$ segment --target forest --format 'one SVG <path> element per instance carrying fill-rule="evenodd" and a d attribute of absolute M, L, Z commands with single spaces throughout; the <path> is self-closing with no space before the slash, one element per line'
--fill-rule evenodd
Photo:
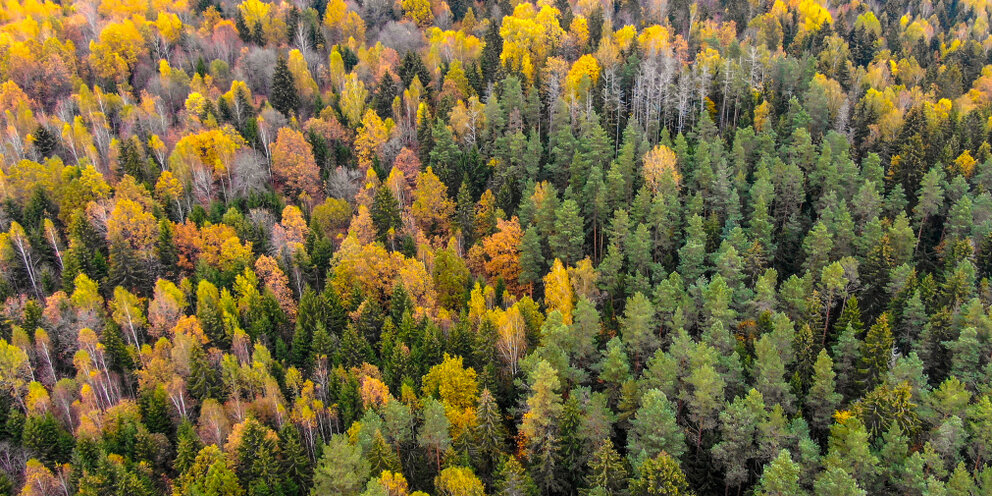
<path fill-rule="evenodd" d="M 992 488 L 992 0 L 0 0 L 0 496 L 988 496 Z"/>

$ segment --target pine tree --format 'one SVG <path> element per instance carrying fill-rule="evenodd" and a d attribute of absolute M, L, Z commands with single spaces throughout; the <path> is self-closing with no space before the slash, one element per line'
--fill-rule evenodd
<path fill-rule="evenodd" d="M 549 240 L 553 258 L 558 258 L 566 265 L 573 265 L 582 258 L 584 251 L 584 241 L 585 237 L 584 224 L 577 203 L 571 199 L 566 199 L 557 210 L 554 225 L 554 233 Z"/>
<path fill-rule="evenodd" d="M 72 435 L 64 429 L 51 413 L 46 413 L 42 415 L 33 415 L 28 417 L 24 424 L 21 442 L 25 448 L 47 466 L 53 467 L 58 463 L 65 463 L 69 460 L 75 441 Z"/>
<path fill-rule="evenodd" d="M 274 72 L 269 100 L 273 108 L 289 117 L 297 110 L 300 105 L 300 100 L 296 88 L 294 78 L 288 67 L 287 59 L 281 55 L 277 61 L 276 67 Z"/>
<path fill-rule="evenodd" d="M 631 423 L 631 428 L 628 435 L 628 453 L 637 460 L 642 461 L 654 457 L 658 454 L 664 452 L 677 458 L 682 456 L 686 449 L 684 439 L 684 433 L 676 422 L 675 408 L 664 393 L 656 389 L 645 392 L 641 400 L 641 405 Z"/>
<path fill-rule="evenodd" d="M 724 468 L 726 488 L 739 487 L 747 481 L 750 474 L 748 468 L 749 462 L 759 456 L 758 446 L 761 426 L 766 422 L 765 404 L 762 395 L 755 389 L 751 389 L 745 397 L 738 396 L 719 414 L 721 439 L 711 450 L 715 462 Z"/>
<path fill-rule="evenodd" d="M 559 427 L 561 441 L 559 449 L 562 469 L 559 475 L 562 485 L 562 492 L 574 495 L 583 483 L 583 474 L 574 468 L 584 466 L 588 457 L 582 432 L 582 414 L 577 395 L 571 395 L 565 402 L 563 406 L 562 418 Z"/>
<path fill-rule="evenodd" d="M 703 218 L 695 214 L 690 220 L 686 232 L 686 240 L 683 246 L 679 251 L 679 273 L 686 281 L 693 282 L 700 277 L 705 269 L 704 265 L 704 260 L 706 253 L 706 236 L 703 226 Z"/>
<path fill-rule="evenodd" d="M 222 387 L 220 373 L 210 362 L 209 358 L 201 346 L 194 346 L 190 352 L 190 375 L 187 384 L 187 388 L 190 394 L 196 399 L 201 402 L 208 398 L 218 399 L 221 395 L 221 391 Z"/>
<path fill-rule="evenodd" d="M 340 347 L 337 351 L 337 356 L 336 363 L 340 363 L 346 367 L 356 367 L 372 359 L 372 351 L 368 340 L 358 332 L 355 325 L 348 325 L 343 333 Z"/>
<path fill-rule="evenodd" d="M 860 336 L 863 331 L 863 325 L 859 303 L 857 297 L 852 295 L 848 298 L 844 304 L 840 315 L 834 324 L 833 331 L 833 336 L 839 336 L 847 329 L 848 325 L 852 326 L 853 330 L 855 336 Z"/>
<path fill-rule="evenodd" d="M 328 443 L 324 445 L 323 453 L 314 471 L 312 494 L 339 494 L 343 496 L 357 496 L 364 490 L 364 485 L 370 474 L 370 467 L 368 461 L 363 457 L 361 448 L 349 443 L 346 435 L 340 434 L 333 436 Z"/>
<path fill-rule="evenodd" d="M 484 36 L 484 45 L 480 63 L 483 74 L 487 82 L 497 81 L 501 73 L 501 67 L 500 58 L 502 51 L 503 39 L 499 32 L 499 27 L 491 22 Z"/>
<path fill-rule="evenodd" d="M 398 472 L 402 469 L 399 458 L 395 450 L 386 441 L 381 431 L 377 430 L 373 437 L 372 445 L 369 451 L 368 456 L 372 474 L 380 474 L 384 471 Z"/>
<path fill-rule="evenodd" d="M 100 341 L 104 346 L 110 359 L 110 366 L 119 372 L 129 371 L 134 369 L 134 362 L 121 333 L 119 325 L 112 319 L 108 319 L 100 336 Z"/>
<path fill-rule="evenodd" d="M 460 165 L 462 155 L 449 126 L 441 119 L 437 117 L 431 131 L 431 139 L 432 143 L 427 160 L 422 160 L 430 165 L 431 169 L 446 186 L 449 195 L 454 193 L 459 181 L 463 179 L 464 175 Z"/>
<path fill-rule="evenodd" d="M 521 271 L 519 276 L 519 280 L 522 284 L 526 284 L 533 289 L 533 285 L 539 283 L 547 270 L 547 265 L 543 252 L 543 248 L 540 234 L 535 226 L 531 225 L 525 231 L 521 241 L 519 262 L 521 267 Z"/>
<path fill-rule="evenodd" d="M 788 450 L 783 450 L 766 466 L 758 483 L 758 488 L 755 492 L 755 496 L 801 496 L 807 494 L 800 486 L 800 466 L 794 462 Z"/>

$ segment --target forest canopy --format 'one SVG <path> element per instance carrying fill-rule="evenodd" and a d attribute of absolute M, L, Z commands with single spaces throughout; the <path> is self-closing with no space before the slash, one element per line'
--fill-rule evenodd
<path fill-rule="evenodd" d="M 992 2 L 984 0 L 620 0 L 4 0 L 0 16 L 0 495 L 271 496 L 727 496 L 992 495 Z"/>

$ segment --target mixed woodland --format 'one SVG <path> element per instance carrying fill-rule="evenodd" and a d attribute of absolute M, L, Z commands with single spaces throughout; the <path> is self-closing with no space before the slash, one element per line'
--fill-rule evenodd
<path fill-rule="evenodd" d="M 667 496 L 976 496 L 992 494 L 992 6 L 991 0 L 216 0 L 1 0 L 0 25 L 0 494 L 31 496 Z"/>

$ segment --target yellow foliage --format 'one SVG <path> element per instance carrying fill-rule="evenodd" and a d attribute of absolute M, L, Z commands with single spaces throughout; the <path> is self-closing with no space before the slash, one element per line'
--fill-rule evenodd
<path fill-rule="evenodd" d="M 304 101 L 310 101 L 318 94 L 318 87 L 300 50 L 295 49 L 290 51 L 287 63 L 288 67 L 294 78 L 294 82 L 297 92 Z"/>
<path fill-rule="evenodd" d="M 819 30 L 824 24 L 832 24 L 833 20 L 831 15 L 827 8 L 822 5 L 819 0 L 801 0 L 798 6 L 798 11 L 801 21 L 801 27 L 804 32 L 813 32 Z"/>
<path fill-rule="evenodd" d="M 146 54 L 144 39 L 133 21 L 125 20 L 119 23 L 108 23 L 100 33 L 98 40 L 90 41 L 90 63 L 97 75 L 103 78 L 119 82 L 125 82 L 140 57 Z"/>
<path fill-rule="evenodd" d="M 969 150 L 965 150 L 953 161 L 952 171 L 962 175 L 968 178 L 970 178 L 974 171 L 977 161 L 976 159 L 972 157 Z"/>
<path fill-rule="evenodd" d="M 499 30 L 504 42 L 500 58 L 503 65 L 512 71 L 521 71 L 531 82 L 549 54 L 564 34 L 558 20 L 560 14 L 558 10 L 546 3 L 537 10 L 532 3 L 522 2 L 515 7 L 513 14 L 504 18 Z"/>
<path fill-rule="evenodd" d="M 568 92 L 568 96 L 572 101 L 577 103 L 585 100 L 589 93 L 595 86 L 598 81 L 600 73 L 600 67 L 598 62 L 594 56 L 587 54 L 579 58 L 571 67 L 566 78 L 566 88 Z"/>
<path fill-rule="evenodd" d="M 373 109 L 367 109 L 361 121 L 361 126 L 358 131 L 354 146 L 358 161 L 359 169 L 363 171 L 368 170 L 372 165 L 374 156 L 378 154 L 380 147 L 387 141 L 392 122 L 389 118 L 384 122 Z"/>
<path fill-rule="evenodd" d="M 556 257 L 548 274 L 544 277 L 545 291 L 545 303 L 549 312 L 554 311 L 558 311 L 561 315 L 563 324 L 572 324 L 572 314 L 574 306 L 574 296 L 569 274 L 559 259 Z"/>
<path fill-rule="evenodd" d="M 681 178 L 677 165 L 677 157 L 674 151 L 663 144 L 659 144 L 646 154 L 643 161 L 643 173 L 647 186 L 655 193 L 663 192 L 670 193 L 677 191 L 680 184 Z M 755 121 L 757 125 L 757 115 Z"/>
<path fill-rule="evenodd" d="M 427 0 L 400 0 L 400 3 L 406 15 L 420 26 L 423 27 L 428 26 L 434 22 L 434 16 L 431 7 L 431 3 Z"/>
<path fill-rule="evenodd" d="M 454 409 L 461 410 L 474 408 L 478 399 L 478 384 L 476 371 L 472 368 L 464 366 L 463 358 L 459 356 L 451 356 L 445 353 L 442 363 L 433 366 L 422 380 L 422 389 L 424 394 L 439 397 L 447 409 Z"/>

